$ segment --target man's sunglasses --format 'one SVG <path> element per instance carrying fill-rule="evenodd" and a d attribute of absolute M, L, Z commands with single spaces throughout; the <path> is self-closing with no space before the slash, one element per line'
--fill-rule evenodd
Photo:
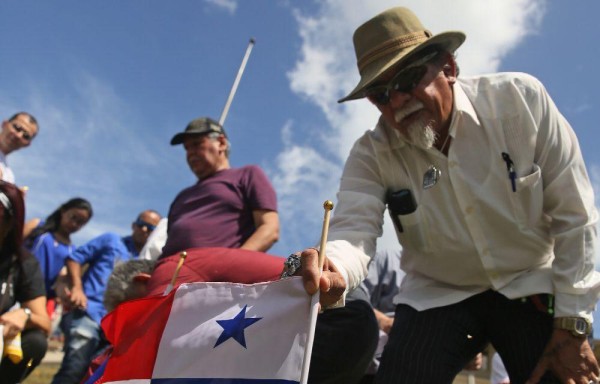
<path fill-rule="evenodd" d="M 23 139 L 29 142 L 32 138 L 32 136 L 22 127 L 14 123 L 11 123 L 12 126 L 15 131 L 19 134 L 20 134 Z"/>
<path fill-rule="evenodd" d="M 379 105 L 387 105 L 390 100 L 390 92 L 393 91 L 404 93 L 409 93 L 414 90 L 424 77 L 428 70 L 427 63 L 437 55 L 437 52 L 432 52 L 398 72 L 386 85 L 378 85 L 368 88 L 365 92 L 366 96 Z"/>
<path fill-rule="evenodd" d="M 146 231 L 152 232 L 156 227 L 156 226 L 146 222 L 139 218 L 133 223 L 140 228 L 144 228 L 144 227 L 148 230 Z"/>

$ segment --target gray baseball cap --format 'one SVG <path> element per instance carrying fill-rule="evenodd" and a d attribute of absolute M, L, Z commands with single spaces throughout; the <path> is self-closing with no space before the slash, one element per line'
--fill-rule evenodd
<path fill-rule="evenodd" d="M 175 145 L 182 144 L 186 136 L 197 135 L 205 134 L 215 132 L 220 133 L 227 136 L 222 126 L 216 121 L 210 118 L 206 117 L 202 117 L 194 120 L 187 125 L 184 132 L 177 133 L 171 140 L 170 144 Z"/>

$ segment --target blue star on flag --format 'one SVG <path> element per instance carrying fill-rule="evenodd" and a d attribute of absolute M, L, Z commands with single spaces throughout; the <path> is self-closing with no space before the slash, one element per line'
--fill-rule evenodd
<path fill-rule="evenodd" d="M 244 329 L 262 319 L 262 318 L 245 318 L 247 305 L 245 305 L 243 309 L 232 319 L 226 320 L 217 320 L 217 323 L 224 329 L 213 348 L 215 348 L 230 338 L 234 339 L 241 345 L 246 348 Z"/>

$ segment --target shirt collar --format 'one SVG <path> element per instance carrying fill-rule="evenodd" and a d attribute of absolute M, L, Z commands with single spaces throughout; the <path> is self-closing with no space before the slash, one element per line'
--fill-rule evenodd
<path fill-rule="evenodd" d="M 471 102 L 467 96 L 458 80 L 453 86 L 454 104 L 452 121 L 450 129 L 454 137 L 455 129 L 456 129 L 455 124 L 458 118 L 470 118 L 475 125 L 480 125 L 480 122 L 473 106 Z"/>

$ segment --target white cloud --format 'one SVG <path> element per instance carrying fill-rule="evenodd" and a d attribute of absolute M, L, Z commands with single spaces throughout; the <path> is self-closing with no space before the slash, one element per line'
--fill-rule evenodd
<path fill-rule="evenodd" d="M 285 167 L 280 166 L 276 176 L 278 190 L 285 191 L 280 197 L 281 205 L 290 210 L 286 214 L 300 219 L 316 213 L 298 202 L 304 202 L 309 184 L 311 195 L 330 196 L 336 192 L 343 163 L 353 143 L 365 130 L 370 129 L 375 125 L 379 113 L 366 101 L 356 101 L 338 105 L 336 101 L 354 87 L 359 79 L 355 63 L 355 57 L 352 44 L 352 35 L 357 26 L 376 14 L 388 8 L 398 5 L 396 1 L 329 0 L 319 3 L 320 7 L 314 16 L 296 12 L 302 44 L 299 58 L 294 68 L 288 73 L 291 89 L 301 97 L 317 106 L 322 111 L 329 124 L 328 128 L 319 127 L 319 133 L 330 152 L 326 154 L 330 160 L 307 148 L 287 146 L 280 155 L 279 164 L 289 161 Z M 467 36 L 466 43 L 458 50 L 458 59 L 462 75 L 496 71 L 502 58 L 528 35 L 536 33 L 545 10 L 545 0 L 510 0 L 478 2 L 467 0 L 444 2 L 433 0 L 413 0 L 403 2 L 419 16 L 423 24 L 435 34 L 447 30 L 463 30 Z M 385 248 L 398 246 L 390 227 L 387 223 L 384 237 L 379 246 Z M 327 165 L 328 173 L 317 172 L 314 167 L 306 166 L 313 160 L 317 166 Z M 314 177 L 327 178 L 328 182 L 317 182 Z M 288 171 L 291 176 L 283 174 Z"/>
<path fill-rule="evenodd" d="M 141 210 L 154 207 L 139 207 L 136 183 L 143 183 L 146 178 L 159 178 L 150 171 L 139 175 L 138 166 L 156 164 L 166 157 L 162 152 L 165 145 L 159 145 L 151 138 L 140 139 L 140 132 L 130 128 L 135 126 L 129 104 L 115 93 L 113 88 L 102 80 L 88 73 L 73 71 L 71 77 L 66 80 L 61 92 L 52 93 L 42 85 L 32 89 L 25 110 L 33 111 L 41 126 L 40 131 L 30 147 L 10 155 L 9 162 L 16 172 L 17 184 L 29 186 L 27 198 L 27 218 L 44 218 L 65 201 L 76 196 L 88 199 L 92 204 L 95 214 L 90 223 L 74 236 L 75 243 L 79 244 L 107 231 L 116 232 L 125 235 L 129 233 L 130 223 Z M 124 213 L 131 215 L 130 221 L 118 222 L 114 219 Z M 3 109 L 6 117 L 15 111 Z M 150 192 L 148 187 L 140 188 L 141 192 Z"/>
<path fill-rule="evenodd" d="M 284 144 L 284 150 L 276 157 L 276 169 L 270 171 L 273 185 L 278 193 L 278 199 L 280 219 L 285 230 L 285 244 L 292 248 L 291 250 L 301 249 L 308 245 L 304 243 L 308 238 L 314 245 L 318 242 L 323 215 L 323 209 L 319 207 L 326 200 L 334 200 L 334 194 L 338 184 L 338 178 L 341 172 L 340 164 L 328 160 L 313 148 L 293 144 L 293 125 L 289 122 L 282 128 L 282 137 Z"/>
<path fill-rule="evenodd" d="M 208 3 L 223 9 L 227 11 L 231 14 L 234 14 L 237 8 L 238 4 L 236 0 L 206 0 L 204 1 Z"/>

